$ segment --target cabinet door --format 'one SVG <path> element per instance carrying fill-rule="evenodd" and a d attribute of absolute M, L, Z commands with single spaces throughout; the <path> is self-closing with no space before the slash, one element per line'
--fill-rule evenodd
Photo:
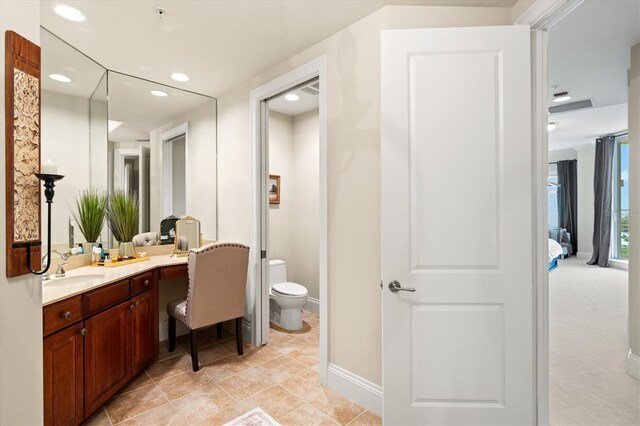
<path fill-rule="evenodd" d="M 130 336 L 128 324 L 130 320 L 130 302 L 126 301 L 85 321 L 86 334 L 85 339 L 85 413 L 87 417 L 103 404 L 131 379 Z"/>
<path fill-rule="evenodd" d="M 78 425 L 84 420 L 83 393 L 83 349 L 82 322 L 46 337 L 43 342 L 44 404 L 44 425 Z"/>
<path fill-rule="evenodd" d="M 155 355 L 154 324 L 154 306 L 152 292 L 146 292 L 131 300 L 131 338 L 132 348 L 131 352 L 132 364 L 132 375 L 136 374 L 153 361 Z"/>

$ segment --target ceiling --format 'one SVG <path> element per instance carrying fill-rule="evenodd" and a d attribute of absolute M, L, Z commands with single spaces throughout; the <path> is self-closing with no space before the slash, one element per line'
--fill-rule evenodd
<path fill-rule="evenodd" d="M 131 142 L 149 140 L 150 132 L 175 119 L 181 115 L 207 102 L 216 102 L 212 98 L 169 87 L 109 71 L 108 78 L 109 97 L 108 108 L 108 117 L 110 121 L 123 122 L 120 126 L 109 133 L 109 142 Z M 151 90 L 161 90 L 168 94 L 164 97 L 160 97 L 150 94 Z"/>
<path fill-rule="evenodd" d="M 102 67 L 47 31 L 41 29 L 42 75 L 42 90 L 88 99 L 94 92 L 107 70 Z M 73 80 L 69 83 L 58 82 L 48 77 L 52 74 L 62 74 Z"/>
<path fill-rule="evenodd" d="M 54 13 L 52 8 L 59 1 L 45 0 L 41 2 L 41 25 L 103 65 L 110 69 L 213 96 L 221 95 L 262 71 L 283 61 L 388 4 L 410 5 L 490 6 L 512 7 L 516 0 L 256 0 L 169 1 L 165 0 L 113 1 L 101 0 L 89 1 L 71 0 L 63 2 L 80 10 L 88 17 L 85 22 L 77 23 L 65 20 Z M 192 79 L 184 84 L 175 82 L 168 77 L 175 72 L 187 73 Z M 163 18 L 157 17 L 156 8 L 162 8 L 166 12 Z"/>
<path fill-rule="evenodd" d="M 290 116 L 296 116 L 319 108 L 319 94 L 318 96 L 319 86 L 317 81 L 297 89 L 288 91 L 273 99 L 269 100 L 268 105 L 270 111 L 275 111 Z M 288 100 L 284 97 L 288 94 L 296 94 L 300 99 L 293 101 Z"/>
<path fill-rule="evenodd" d="M 552 119 L 558 119 L 560 124 L 550 135 L 549 142 L 551 151 L 555 151 L 579 148 L 583 147 L 588 144 L 595 144 L 595 139 L 599 136 L 617 132 L 626 128 L 627 124 L 627 103 L 595 108 L 579 110 L 569 113 L 560 114 Z M 551 149 L 552 139 L 555 141 Z"/>
<path fill-rule="evenodd" d="M 595 107 L 588 112 L 584 110 L 555 114 L 549 120 L 561 123 L 549 136 L 549 150 L 560 150 L 573 148 L 593 141 L 599 136 L 624 130 L 627 126 L 626 108 L 627 98 L 627 70 L 629 66 L 629 48 L 640 42 L 640 0 L 585 0 L 579 7 L 549 30 L 549 93 L 556 91 L 568 91 L 573 97 L 572 101 L 594 98 Z"/>
<path fill-rule="evenodd" d="M 107 102 L 107 85 L 104 81 L 108 80 L 108 120 L 122 123 L 117 128 L 109 133 L 109 140 L 113 142 L 134 142 L 148 139 L 151 131 L 173 120 L 191 110 L 207 102 L 216 102 L 212 98 L 110 71 L 107 78 L 103 80 L 106 70 L 76 50 L 47 31 L 41 30 L 42 58 L 42 84 L 43 96 L 50 92 Z M 48 77 L 52 73 L 62 74 L 72 79 L 71 83 L 62 83 Z M 158 97 L 151 94 L 151 90 L 160 90 L 168 94 L 164 97 Z"/>

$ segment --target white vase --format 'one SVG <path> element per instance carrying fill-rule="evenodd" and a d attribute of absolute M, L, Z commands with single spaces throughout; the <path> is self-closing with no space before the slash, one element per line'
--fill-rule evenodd
<path fill-rule="evenodd" d="M 135 256 L 135 248 L 133 242 L 120 242 L 119 247 L 119 257 L 122 258 L 134 258 Z"/>
<path fill-rule="evenodd" d="M 100 243 L 94 242 L 84 242 L 83 244 L 82 242 L 83 252 L 85 254 L 92 254 L 93 252 L 93 248 L 98 247 L 98 244 Z"/>

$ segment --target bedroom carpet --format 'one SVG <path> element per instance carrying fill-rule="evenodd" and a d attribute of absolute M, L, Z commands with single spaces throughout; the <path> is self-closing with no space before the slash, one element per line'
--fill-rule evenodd
<path fill-rule="evenodd" d="M 587 258 L 571 257 L 560 261 L 557 269 L 551 272 L 549 277 L 550 297 L 550 420 L 552 425 L 640 425 L 640 382 L 626 374 L 626 359 L 628 351 L 628 300 L 627 271 L 586 265 Z"/>

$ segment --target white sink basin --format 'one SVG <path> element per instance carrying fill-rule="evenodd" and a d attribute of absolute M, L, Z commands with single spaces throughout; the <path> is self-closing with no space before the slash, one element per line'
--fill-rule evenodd
<path fill-rule="evenodd" d="M 55 278 L 53 275 L 49 280 L 43 281 L 43 286 L 53 286 L 74 284 L 91 281 L 99 279 L 104 278 L 104 274 L 85 274 L 83 275 L 78 275 L 68 276 L 60 278 Z"/>

